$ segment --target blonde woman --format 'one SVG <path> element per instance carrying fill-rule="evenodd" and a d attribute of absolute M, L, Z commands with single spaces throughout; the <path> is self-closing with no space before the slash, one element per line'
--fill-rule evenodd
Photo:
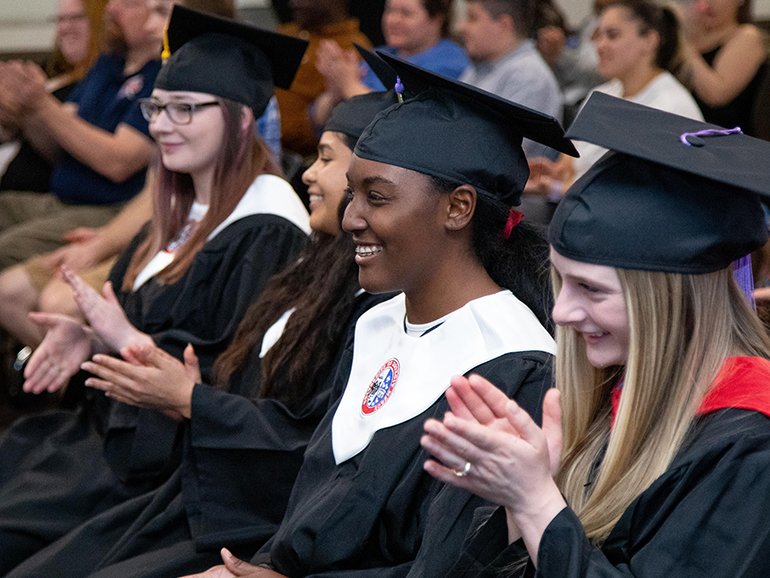
<path fill-rule="evenodd" d="M 757 192 L 768 195 L 767 174 L 747 176 L 747 168 L 770 152 L 770 145 L 739 134 L 712 134 L 707 125 L 597 94 L 570 135 L 619 151 L 606 156 L 569 190 L 551 222 L 550 237 L 558 347 L 557 388 L 546 394 L 542 429 L 488 382 L 455 378 L 449 398 L 453 411 L 442 421 L 428 420 L 423 444 L 436 458 L 424 467 L 439 479 L 473 491 L 502 506 L 473 536 L 450 576 L 470 576 L 607 577 L 758 577 L 770 574 L 768 513 L 770 500 L 770 343 L 734 278 L 731 264 L 762 244 L 767 236 Z"/>

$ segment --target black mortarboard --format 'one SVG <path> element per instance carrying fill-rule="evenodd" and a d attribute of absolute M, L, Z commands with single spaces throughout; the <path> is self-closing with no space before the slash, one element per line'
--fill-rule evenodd
<path fill-rule="evenodd" d="M 264 30 L 245 24 L 199 12 L 176 5 L 173 10 L 168 30 L 168 42 L 171 55 L 157 76 L 155 87 L 166 90 L 202 92 L 229 99 L 252 108 L 257 116 L 261 116 L 274 92 L 274 87 L 289 89 L 308 44 L 307 41 Z"/>
<path fill-rule="evenodd" d="M 359 157 L 412 170 L 456 182 L 471 184 L 482 194 L 488 194 L 514 205 L 518 203 L 529 174 L 527 161 L 521 148 L 522 137 L 526 137 L 571 155 L 577 155 L 572 143 L 566 138 L 560 125 L 551 117 L 510 102 L 471 86 L 442 76 L 383 53 L 378 53 L 399 76 L 408 94 L 415 95 L 379 114 L 360 138 L 354 152 Z"/>
<path fill-rule="evenodd" d="M 758 194 L 770 197 L 770 143 L 717 127 L 595 92 L 567 133 L 571 137 L 611 149 L 566 192 L 551 221 L 549 240 L 556 251 L 566 257 L 580 261 L 628 269 L 697 274 L 723 269 L 765 243 L 768 235 Z"/>
<path fill-rule="evenodd" d="M 324 126 L 324 131 L 333 131 L 342 133 L 353 138 L 358 139 L 377 114 L 399 102 L 394 89 L 384 92 L 373 92 L 352 97 L 335 107 L 330 118 Z"/>

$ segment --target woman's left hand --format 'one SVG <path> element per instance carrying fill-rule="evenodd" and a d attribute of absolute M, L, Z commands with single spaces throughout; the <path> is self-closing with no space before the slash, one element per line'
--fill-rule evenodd
<path fill-rule="evenodd" d="M 86 385 L 104 391 L 107 396 L 127 404 L 140 407 L 157 409 L 177 419 L 190 418 L 192 394 L 196 383 L 201 381 L 197 358 L 190 344 L 184 351 L 185 364 L 154 345 L 152 346 L 131 346 L 122 351 L 125 361 L 105 355 L 95 355 L 92 360 L 82 364 L 81 368 L 97 376 L 86 380 Z"/>

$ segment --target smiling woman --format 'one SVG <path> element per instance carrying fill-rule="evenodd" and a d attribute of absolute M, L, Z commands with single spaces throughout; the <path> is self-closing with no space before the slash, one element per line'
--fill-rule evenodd
<path fill-rule="evenodd" d="M 452 415 L 426 423 L 423 444 L 438 459 L 468 460 L 471 474 L 460 479 L 434 461 L 425 467 L 439 479 L 473 491 L 504 507 L 484 512 L 450 577 L 619 578 L 623 577 L 760 577 L 770 572 L 766 518 L 770 507 L 770 341 L 733 275 L 747 254 L 766 242 L 767 230 L 759 195 L 770 196 L 766 163 L 760 175 L 750 174 L 770 152 L 770 144 L 730 131 L 715 133 L 706 124 L 599 94 L 593 96 L 569 131 L 573 137 L 612 149 L 572 186 L 557 209 L 550 227 L 558 348 L 555 391 L 546 396 L 542 429 L 489 382 L 457 379 L 450 395 Z"/>
<path fill-rule="evenodd" d="M 159 348 L 161 360 L 195 359 L 195 381 L 209 380 L 214 359 L 226 348 L 244 314 L 273 275 L 291 262 L 309 233 L 307 212 L 289 184 L 279 177 L 280 169 L 254 129 L 254 118 L 261 115 L 273 94 L 274 84 L 290 85 L 307 43 L 176 6 L 169 29 L 171 56 L 157 77 L 150 106 L 145 105 L 152 135 L 161 144 L 153 197 L 153 218 L 117 262 L 101 296 L 68 270 L 62 271 L 88 324 L 62 316 L 38 314 L 35 318 L 49 330 L 25 369 L 27 392 L 53 391 L 62 386 L 95 353 L 121 354 L 138 345 Z M 88 518 L 162 484 L 179 463 L 183 417 L 188 417 L 194 383 L 183 383 L 158 407 L 136 407 L 94 391 L 78 415 L 63 411 L 32 417 L 13 426 L 0 445 L 3 474 L 0 484 L 0 573 L 4 573 Z"/>

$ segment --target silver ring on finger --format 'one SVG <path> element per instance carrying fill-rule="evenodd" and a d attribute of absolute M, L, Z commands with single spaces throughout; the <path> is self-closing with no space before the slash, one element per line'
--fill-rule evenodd
<path fill-rule="evenodd" d="M 459 477 L 463 477 L 467 476 L 471 469 L 472 465 L 470 462 L 466 462 L 462 468 L 452 470 L 455 476 Z"/>

